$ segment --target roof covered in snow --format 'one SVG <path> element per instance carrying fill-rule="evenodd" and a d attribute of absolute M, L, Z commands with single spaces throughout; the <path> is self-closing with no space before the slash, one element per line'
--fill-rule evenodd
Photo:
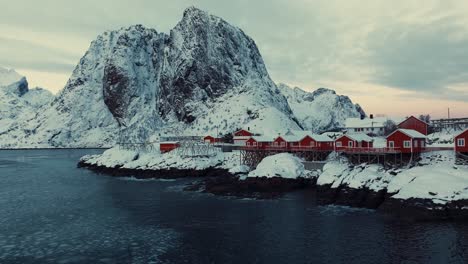
<path fill-rule="evenodd" d="M 355 141 L 359 141 L 372 142 L 373 140 L 374 139 L 366 134 L 362 133 L 353 133 L 351 134 L 346 134 L 341 137 L 346 136 L 351 139 Z"/>
<path fill-rule="evenodd" d="M 346 123 L 345 124 L 346 128 L 365 128 L 380 127 L 384 127 L 384 123 L 389 119 L 386 117 L 376 117 L 374 118 L 363 118 L 365 119 L 357 118 L 350 118 L 346 119 Z"/>
<path fill-rule="evenodd" d="M 319 142 L 331 142 L 335 141 L 326 135 L 312 134 L 310 135 L 308 135 L 316 141 Z"/>
<path fill-rule="evenodd" d="M 254 137 L 250 137 L 253 138 L 255 141 L 260 142 L 271 142 L 275 139 L 270 137 L 264 136 L 252 136 Z"/>
<path fill-rule="evenodd" d="M 280 137 L 286 141 L 289 142 L 297 142 L 303 139 L 306 136 L 298 135 L 281 135 L 283 136 L 278 136 Z"/>
<path fill-rule="evenodd" d="M 426 136 L 415 130 L 409 129 L 399 129 L 397 130 L 389 135 L 389 136 L 397 131 L 399 131 L 403 133 L 412 138 L 426 138 Z"/>

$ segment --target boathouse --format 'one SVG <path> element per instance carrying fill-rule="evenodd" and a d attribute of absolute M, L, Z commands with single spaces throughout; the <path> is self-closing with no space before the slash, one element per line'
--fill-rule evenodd
<path fill-rule="evenodd" d="M 425 147 L 426 136 L 419 132 L 415 130 L 407 129 L 398 129 L 387 136 L 387 148 L 396 150 L 402 153 L 419 153 L 423 151 Z"/>
<path fill-rule="evenodd" d="M 271 147 L 276 148 L 284 148 L 299 147 L 299 143 L 302 138 L 303 137 L 295 135 L 291 135 L 285 136 L 287 135 L 283 136 L 279 136 L 272 142 Z"/>
<path fill-rule="evenodd" d="M 428 131 L 429 125 L 425 122 L 413 116 L 411 116 L 409 117 L 397 125 L 399 127 L 397 128 L 405 129 L 409 129 L 417 131 L 422 134 L 424 135 L 428 135 Z"/>
<path fill-rule="evenodd" d="M 266 137 L 257 136 L 253 136 L 247 140 L 246 143 L 246 147 L 260 149 L 265 149 L 270 145 L 272 141 L 270 138 Z"/>
<path fill-rule="evenodd" d="M 354 134 L 345 134 L 341 136 L 335 140 L 335 150 L 340 151 L 338 150 L 343 150 L 357 148 L 373 148 L 373 138 L 363 133 L 358 133 Z"/>
<path fill-rule="evenodd" d="M 173 150 L 179 147 L 180 147 L 180 145 L 178 141 L 168 141 L 164 142 L 160 142 L 160 151 L 161 153 L 165 153 Z"/>
<path fill-rule="evenodd" d="M 332 139 L 325 135 L 309 134 L 311 135 L 305 135 L 299 142 L 299 147 L 302 148 L 312 149 L 322 151 L 332 151 L 334 147 L 334 142 Z"/>
<path fill-rule="evenodd" d="M 459 153 L 463 153 L 468 155 L 468 129 L 466 129 L 466 130 L 459 134 L 455 136 L 454 140 L 455 146 L 455 152 Z"/>
<path fill-rule="evenodd" d="M 254 134 L 248 130 L 242 129 L 233 133 L 233 137 L 234 145 L 246 146 L 245 145 L 247 140 L 251 138 Z"/>

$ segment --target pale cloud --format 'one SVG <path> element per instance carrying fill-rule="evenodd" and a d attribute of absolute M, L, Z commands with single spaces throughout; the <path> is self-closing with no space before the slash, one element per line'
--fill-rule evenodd
<path fill-rule="evenodd" d="M 453 112 L 468 116 L 468 71 L 468 51 L 464 51 L 468 45 L 468 2 L 453 0 L 398 0 L 394 1 L 374 0 L 261 0 L 253 1 L 245 0 L 231 1 L 209 0 L 192 1 L 186 0 L 165 1 L 157 0 L 109 0 L 91 1 L 53 0 L 33 1 L 17 0 L 2 2 L 2 15 L 0 19 L 0 36 L 4 41 L 0 41 L 0 65 L 18 68 L 35 73 L 37 84 L 55 90 L 61 89 L 74 66 L 96 36 L 104 31 L 134 24 L 142 24 L 162 32 L 168 32 L 180 19 L 185 8 L 194 5 L 220 17 L 241 28 L 256 41 L 272 78 L 276 81 L 294 84 L 309 90 L 322 86 L 332 88 L 343 94 L 348 94 L 369 112 L 400 114 L 411 99 L 415 114 L 429 112 L 428 108 L 435 109 L 443 116 L 448 105 L 459 109 Z M 49 72 L 50 76 L 44 77 L 39 72 Z"/>

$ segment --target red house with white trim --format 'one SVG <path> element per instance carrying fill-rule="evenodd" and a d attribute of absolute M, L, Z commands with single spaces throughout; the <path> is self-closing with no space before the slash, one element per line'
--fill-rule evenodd
<path fill-rule="evenodd" d="M 261 149 L 265 149 L 270 145 L 272 141 L 270 138 L 257 136 L 254 136 L 252 137 L 246 141 L 246 147 L 251 148 Z"/>
<path fill-rule="evenodd" d="M 387 148 L 394 149 L 403 153 L 419 153 L 423 151 L 425 147 L 426 136 L 419 132 L 415 130 L 405 129 L 398 129 L 387 136 Z"/>
<path fill-rule="evenodd" d="M 454 140 L 455 146 L 455 152 L 460 153 L 468 153 L 468 129 L 463 132 L 455 136 Z"/>
<path fill-rule="evenodd" d="M 285 149 L 293 147 L 299 147 L 299 143 L 302 138 L 303 137 L 292 135 L 285 135 L 283 136 L 278 136 L 270 145 L 270 147 L 275 148 L 285 148 Z"/>
<path fill-rule="evenodd" d="M 160 142 L 160 151 L 161 153 L 165 153 L 173 150 L 179 147 L 181 147 L 180 146 L 179 142 L 175 141 L 168 141 L 166 142 Z"/>
<path fill-rule="evenodd" d="M 253 135 L 253 133 L 247 130 L 243 129 L 242 129 L 233 133 L 233 137 L 234 145 L 245 145 L 247 140 L 251 138 Z"/>
<path fill-rule="evenodd" d="M 398 124 L 398 128 L 405 129 L 409 129 L 417 131 L 422 134 L 424 135 L 428 135 L 428 131 L 429 125 L 425 122 L 413 116 L 410 116 L 410 117 Z"/>
<path fill-rule="evenodd" d="M 316 150 L 325 151 L 332 151 L 334 148 L 334 141 L 330 138 L 328 136 L 322 135 L 317 135 L 311 134 L 313 135 L 307 135 L 299 141 L 299 147 L 302 148 L 312 149 Z"/>
<path fill-rule="evenodd" d="M 372 137 L 362 133 L 358 133 L 360 134 L 345 134 L 339 137 L 335 140 L 335 150 L 340 151 L 338 150 L 343 150 L 357 148 L 372 148 L 373 146 L 373 141 Z"/>

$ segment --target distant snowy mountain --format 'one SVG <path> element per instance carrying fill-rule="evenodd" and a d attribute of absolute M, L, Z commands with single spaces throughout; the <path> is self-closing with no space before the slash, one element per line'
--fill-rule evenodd
<path fill-rule="evenodd" d="M 22 147 L 27 146 L 88 147 L 111 146 L 122 136 L 121 140 L 128 142 L 141 142 L 158 134 L 195 135 L 230 133 L 240 128 L 249 128 L 254 131 L 268 135 L 283 133 L 290 129 L 297 130 L 303 126 L 316 128 L 317 122 L 313 117 L 320 117 L 314 111 L 324 111 L 319 108 L 294 112 L 291 108 L 300 109 L 300 103 L 290 104 L 287 99 L 288 93 L 282 92 L 270 78 L 255 42 L 240 29 L 229 24 L 224 20 L 191 6 L 184 11 L 182 20 L 167 34 L 139 25 L 103 33 L 94 40 L 74 70 L 65 87 L 47 108 L 43 108 L 34 118 L 19 120 L 14 128 L 5 133 L 0 133 L 0 142 L 10 146 Z M 320 118 L 320 126 L 328 128 L 340 123 L 342 117 L 351 114 L 351 109 L 335 109 L 338 113 L 327 122 L 324 116 Z M 337 99 L 336 107 L 348 106 L 344 99 Z M 332 101 L 327 104 L 327 115 L 333 111 Z M 309 104 L 304 97 L 302 103 Z M 329 98 L 323 94 L 320 98 Z"/>
<path fill-rule="evenodd" d="M 27 79 L 13 70 L 8 70 L 4 68 L 0 67 L 0 138 L 9 137 L 13 136 L 9 132 L 19 130 L 26 121 L 34 118 L 39 110 L 40 109 L 50 104 L 54 97 L 49 91 L 39 88 L 29 89 Z M 5 142 L 0 142 L 0 147 L 6 146 Z M 7 146 L 16 146 L 16 144 L 10 144 Z"/>
<path fill-rule="evenodd" d="M 359 117 L 366 114 L 358 104 L 354 104 L 349 97 L 341 95 L 337 95 L 335 91 L 325 88 L 320 88 L 312 92 L 307 92 L 297 87 L 292 88 L 284 84 L 278 84 L 278 87 L 287 99 L 288 102 L 294 114 L 302 127 L 306 130 L 311 130 L 317 133 L 336 128 L 344 127 L 346 119 L 352 117 Z"/>

